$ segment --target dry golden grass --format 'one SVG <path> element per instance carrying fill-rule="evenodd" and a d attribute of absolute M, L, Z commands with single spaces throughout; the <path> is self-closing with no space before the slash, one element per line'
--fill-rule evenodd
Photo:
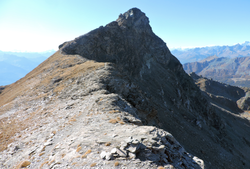
<path fill-rule="evenodd" d="M 114 164 L 114 166 L 118 166 L 119 164 L 120 163 L 116 161 Z"/>
<path fill-rule="evenodd" d="M 161 166 L 160 166 L 156 169 L 165 169 L 165 167 Z"/>
<path fill-rule="evenodd" d="M 23 123 L 22 121 L 20 122 L 14 119 L 13 119 L 9 121 L 8 120 L 7 118 L 2 118 L 4 119 L 0 119 L 0 132 L 1 130 L 0 137 L 0 152 L 6 149 L 9 144 L 13 141 L 14 141 L 14 138 L 13 138 L 16 133 L 18 133 L 23 130 L 28 126 L 26 122 L 24 121 Z"/>
<path fill-rule="evenodd" d="M 118 110 L 112 110 L 107 113 L 113 114 L 111 113 L 118 113 L 120 111 Z"/>
<path fill-rule="evenodd" d="M 86 156 L 85 154 L 80 157 L 82 158 L 87 158 L 87 154 Z"/>
<path fill-rule="evenodd" d="M 105 142 L 105 146 L 110 146 L 111 144 L 111 142 L 107 142 L 106 144 Z"/>
<path fill-rule="evenodd" d="M 15 168 L 18 169 L 23 168 L 28 166 L 32 163 L 29 161 L 23 161 Z"/>
<path fill-rule="evenodd" d="M 42 150 L 40 151 L 45 151 L 46 146 L 43 146 Z"/>
<path fill-rule="evenodd" d="M 40 166 L 40 169 L 44 166 L 44 165 L 49 163 L 49 161 L 47 161 L 43 162 Z"/>
<path fill-rule="evenodd" d="M 87 152 L 84 152 L 86 153 L 82 155 L 81 158 L 86 158 L 88 154 L 92 153 L 91 152 L 91 149 L 87 150 Z"/>
<path fill-rule="evenodd" d="M 124 125 L 126 123 L 122 121 L 118 122 L 122 125 Z"/>
<path fill-rule="evenodd" d="M 47 164 L 50 165 L 54 162 L 56 161 L 54 160 L 51 161 Z"/>
<path fill-rule="evenodd" d="M 71 55 L 63 55 L 58 51 L 50 57 L 29 73 L 25 77 L 10 85 L 5 88 L 0 95 L 0 115 L 12 109 L 16 104 L 14 99 L 18 97 L 22 97 L 22 103 L 20 102 L 17 104 L 22 104 L 22 106 L 26 106 L 26 102 L 27 103 L 32 100 L 39 100 L 43 99 L 49 95 L 49 93 L 45 93 L 44 89 L 51 84 L 52 80 L 56 77 L 62 79 L 57 86 L 52 86 L 54 93 L 58 93 L 62 91 L 67 87 L 66 83 L 69 79 L 73 79 L 83 75 L 89 71 L 93 71 L 101 67 L 104 67 L 105 63 L 101 63 L 93 61 L 87 61 L 80 64 L 76 64 L 76 60 L 80 60 L 77 56 Z M 25 121 L 21 121 L 14 119 L 10 120 L 10 123 L 5 123 L 7 119 L 0 119 L 0 152 L 6 149 L 7 145 L 14 141 L 13 136 L 28 127 L 32 126 L 34 123 L 34 118 L 32 121 L 33 116 L 38 116 L 38 113 L 42 113 L 42 111 L 38 110 L 33 115 L 29 115 Z M 73 66 L 64 68 L 61 66 L 65 64 L 70 64 Z M 73 123 L 76 119 L 72 118 L 71 120 Z M 25 111 L 29 108 L 25 107 L 27 108 L 21 111 Z"/>
<path fill-rule="evenodd" d="M 110 119 L 109 122 L 110 123 L 114 124 L 118 122 L 117 119 Z"/>
<path fill-rule="evenodd" d="M 68 121 L 70 122 L 75 122 L 76 120 L 77 119 L 73 118 Z"/>
<path fill-rule="evenodd" d="M 92 167 L 96 166 L 96 163 L 93 163 L 89 166 Z"/>
<path fill-rule="evenodd" d="M 7 86 L 0 95 L 0 107 L 14 100 L 17 96 L 26 95 L 31 91 L 30 89 L 32 88 L 32 94 L 38 93 L 38 92 L 42 86 L 48 86 L 53 78 L 57 77 L 62 78 L 62 82 L 54 89 L 54 92 L 57 93 L 61 91 L 66 87 L 64 82 L 68 80 L 79 76 L 88 71 L 92 71 L 104 66 L 106 64 L 93 61 L 88 61 L 81 64 L 74 64 L 76 59 L 79 59 L 75 56 L 70 55 L 63 55 L 58 51 L 50 57 L 29 73 L 23 78 L 12 84 Z M 60 68 L 65 64 L 70 64 L 73 66 L 65 68 Z M 0 110 L 0 114 L 5 113 Z M 43 72 L 48 72 L 47 74 L 43 74 Z"/>
<path fill-rule="evenodd" d="M 76 150 L 76 152 L 79 152 L 82 148 L 80 145 Z"/>
<path fill-rule="evenodd" d="M 43 152 L 38 155 L 41 156 L 45 154 L 44 152 Z"/>
<path fill-rule="evenodd" d="M 73 162 L 72 165 L 76 165 L 77 163 L 78 162 Z"/>
<path fill-rule="evenodd" d="M 123 125 L 126 124 L 120 119 L 122 118 L 118 117 L 115 119 L 110 119 L 109 122 L 110 123 L 114 124 L 119 123 Z"/>

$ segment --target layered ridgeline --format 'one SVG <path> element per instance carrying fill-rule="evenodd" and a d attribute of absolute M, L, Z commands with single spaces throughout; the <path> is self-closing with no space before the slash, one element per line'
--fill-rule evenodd
<path fill-rule="evenodd" d="M 228 58 L 243 57 L 250 56 L 250 42 L 248 41 L 243 42 L 245 43 L 239 44 L 239 43 L 235 45 L 229 46 L 212 46 L 202 47 L 183 49 L 175 49 L 171 50 L 172 54 L 174 54 L 184 65 L 184 63 L 200 61 L 210 56 L 214 56 L 215 55 L 219 57 L 230 57 Z"/>
<path fill-rule="evenodd" d="M 0 97 L 1 141 L 1 168 L 25 167 L 34 168 L 134 168 L 156 168 L 160 166 L 167 168 L 250 168 L 249 156 L 250 150 L 250 138 L 249 121 L 242 119 L 237 112 L 231 112 L 211 103 L 207 96 L 195 84 L 192 78 L 186 74 L 178 60 L 172 55 L 164 42 L 152 32 L 148 18 L 136 7 L 123 14 L 115 21 L 59 46 L 59 50 L 22 79 L 2 90 Z"/>
<path fill-rule="evenodd" d="M 222 57 L 212 56 L 198 62 L 193 62 L 187 63 L 183 65 L 184 70 L 188 73 L 194 72 L 199 75 L 201 75 L 208 78 L 211 78 L 220 82 L 221 82 L 236 86 L 249 87 L 250 87 L 250 57 L 238 57 L 234 58 Z"/>
<path fill-rule="evenodd" d="M 54 53 L 56 51 L 50 51 L 37 53 L 33 52 L 6 52 L 0 51 L 0 86 L 4 85 L 8 85 L 15 82 L 16 81 L 23 77 L 32 70 Z"/>

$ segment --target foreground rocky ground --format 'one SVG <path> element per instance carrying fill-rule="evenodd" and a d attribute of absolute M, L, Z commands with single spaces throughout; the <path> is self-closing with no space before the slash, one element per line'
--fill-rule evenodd
<path fill-rule="evenodd" d="M 13 132 L 13 142 L 7 145 L 6 149 L 1 153 L 1 168 L 11 168 L 20 166 L 26 162 L 29 168 L 88 168 L 92 167 L 97 168 L 156 168 L 160 166 L 180 168 L 190 167 L 195 168 L 203 168 L 204 164 L 202 160 L 188 153 L 175 139 L 170 133 L 156 127 L 143 125 L 136 109 L 119 95 L 108 91 L 107 86 L 112 86 L 113 81 L 108 81 L 106 85 L 100 82 L 108 79 L 112 66 L 107 63 L 98 63 L 91 61 L 83 60 L 78 56 L 63 56 L 58 52 L 51 58 L 60 56 L 60 59 L 70 57 L 70 59 L 79 60 L 78 65 L 87 70 L 74 73 L 83 74 L 74 79 L 66 79 L 69 77 L 61 77 L 61 81 L 64 81 L 67 86 L 61 91 L 55 92 L 60 86 L 55 78 L 51 84 L 41 85 L 46 78 L 48 73 L 42 73 L 40 79 L 44 79 L 35 83 L 33 78 L 29 88 L 35 89 L 26 91 L 25 95 L 15 98 L 11 103 L 15 105 L 7 112 L 1 115 L 2 125 L 7 127 L 5 129 L 6 134 Z M 124 90 L 131 90 L 136 87 L 132 84 L 128 85 Z M 64 62 L 58 67 L 67 67 L 69 62 Z"/>
<path fill-rule="evenodd" d="M 0 168 L 7 168 L 145 168 L 233 168 L 250 168 L 249 156 L 250 150 L 250 124 L 248 120 L 241 117 L 237 111 L 227 109 L 217 102 L 213 102 L 213 98 L 199 89 L 190 76 L 185 73 L 179 61 L 172 55 L 163 41 L 153 33 L 147 17 L 139 9 L 133 8 L 122 15 L 115 21 L 68 42 L 63 43 L 58 51 L 26 76 L 15 83 L 6 87 L 0 95 L 0 141 Z"/>

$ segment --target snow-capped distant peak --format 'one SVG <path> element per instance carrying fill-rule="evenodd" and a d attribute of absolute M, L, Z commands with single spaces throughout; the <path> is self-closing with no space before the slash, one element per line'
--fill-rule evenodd
<path fill-rule="evenodd" d="M 240 45 L 244 46 L 250 46 L 250 41 L 245 41 L 245 42 Z"/>

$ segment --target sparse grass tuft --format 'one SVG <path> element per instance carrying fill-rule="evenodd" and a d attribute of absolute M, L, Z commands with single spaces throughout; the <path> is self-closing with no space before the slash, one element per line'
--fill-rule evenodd
<path fill-rule="evenodd" d="M 44 146 L 41 151 L 45 151 L 46 146 Z"/>
<path fill-rule="evenodd" d="M 111 144 L 111 142 L 107 142 L 106 144 L 105 142 L 105 146 L 110 146 Z"/>
<path fill-rule="evenodd" d="M 91 153 L 91 149 L 89 149 L 86 153 L 85 151 L 85 155 L 84 153 L 81 158 L 86 158 L 88 153 L 89 155 Z"/>
<path fill-rule="evenodd" d="M 42 163 L 40 167 L 41 168 L 46 164 L 50 163 L 48 162 L 50 161 L 46 161 Z"/>
<path fill-rule="evenodd" d="M 165 167 L 161 166 L 160 166 L 156 169 L 165 169 Z"/>
<path fill-rule="evenodd" d="M 92 167 L 96 166 L 96 163 L 93 163 L 89 166 Z"/>
<path fill-rule="evenodd" d="M 114 124 L 118 122 L 117 119 L 110 119 L 109 122 L 110 123 Z"/>
<path fill-rule="evenodd" d="M 119 164 L 120 163 L 116 161 L 114 164 L 114 166 L 118 166 Z"/>
<path fill-rule="evenodd" d="M 118 113 L 120 111 L 118 110 L 112 110 L 107 113 L 113 114 L 114 113 Z"/>
<path fill-rule="evenodd" d="M 13 138 L 16 134 L 17 133 L 21 132 L 23 130 L 27 127 L 27 123 L 24 121 L 19 121 L 14 119 L 10 120 L 7 119 L 9 118 L 4 118 L 0 120 L 0 152 L 6 149 L 9 144 L 13 141 L 14 141 L 14 138 Z M 30 119 L 26 120 L 29 121 L 29 120 Z"/>
<path fill-rule="evenodd" d="M 54 162 L 55 162 L 54 158 L 52 161 L 47 164 L 50 165 Z"/>
<path fill-rule="evenodd" d="M 43 152 L 38 155 L 41 156 L 45 154 L 44 152 Z"/>
<path fill-rule="evenodd" d="M 76 152 L 79 152 L 80 151 L 82 147 L 80 145 L 76 150 Z"/>
<path fill-rule="evenodd" d="M 28 166 L 32 163 L 29 161 L 24 161 L 20 163 L 17 168 L 20 169 L 18 168 L 23 168 Z"/>
<path fill-rule="evenodd" d="M 110 119 L 109 122 L 110 123 L 114 124 L 119 123 L 123 125 L 124 124 L 126 124 L 120 119 L 122 118 L 118 117 L 115 119 Z"/>
<path fill-rule="evenodd" d="M 74 162 L 73 164 L 72 162 L 72 165 L 76 165 L 77 163 L 78 162 Z"/>
<path fill-rule="evenodd" d="M 122 125 L 126 124 L 122 121 L 118 122 Z"/>
<path fill-rule="evenodd" d="M 47 157 L 44 162 L 41 164 L 39 168 L 41 169 L 44 165 L 49 163 L 49 161 L 47 161 L 48 159 Z"/>

